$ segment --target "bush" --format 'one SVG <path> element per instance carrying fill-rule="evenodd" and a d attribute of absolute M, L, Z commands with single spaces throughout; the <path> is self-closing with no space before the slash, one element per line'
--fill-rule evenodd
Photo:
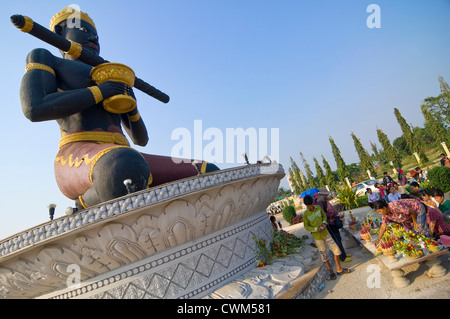
<path fill-rule="evenodd" d="M 367 194 L 363 196 L 359 196 L 357 199 L 357 207 L 361 207 L 368 206 L 368 196 Z"/>
<path fill-rule="evenodd" d="M 411 187 L 412 186 L 406 185 L 404 186 L 403 186 L 406 191 L 411 194 L 413 194 L 414 193 Z"/>
<path fill-rule="evenodd" d="M 267 239 L 258 239 L 255 235 L 253 238 L 256 242 L 256 248 L 255 252 L 257 255 L 256 259 L 256 263 L 257 267 L 263 267 L 268 264 L 272 262 L 274 258 L 281 258 L 285 257 L 290 254 L 298 252 L 297 248 L 303 247 L 304 243 L 302 239 L 294 235 L 282 230 L 278 231 L 272 231 L 272 236 L 273 238 L 268 247 L 268 243 Z"/>
<path fill-rule="evenodd" d="M 338 188 L 336 197 L 341 205 L 346 210 L 352 209 L 358 207 L 357 201 L 357 197 L 358 199 L 356 188 L 354 191 L 351 187 L 347 186 L 339 187 Z"/>
<path fill-rule="evenodd" d="M 429 189 L 433 188 L 430 184 L 429 182 L 421 182 L 423 183 L 419 183 L 419 186 L 424 189 Z"/>
<path fill-rule="evenodd" d="M 303 214 L 299 214 L 297 215 L 292 219 L 292 223 L 295 224 L 297 224 L 303 222 Z"/>
<path fill-rule="evenodd" d="M 427 177 L 429 181 L 429 186 L 433 188 L 437 188 L 441 189 L 444 193 L 450 191 L 450 168 L 449 168 L 445 166 L 438 166 L 428 170 L 428 172 Z"/>
<path fill-rule="evenodd" d="M 285 257 L 290 254 L 298 252 L 296 249 L 302 247 L 303 243 L 302 239 L 296 236 L 285 231 L 281 230 L 282 231 L 272 232 L 273 236 L 273 240 L 270 244 L 272 255 L 276 258 L 281 258 Z"/>
<path fill-rule="evenodd" d="M 296 216 L 296 212 L 294 207 L 292 206 L 287 206 L 283 208 L 283 212 L 282 212 L 284 220 L 290 224 L 291 226 L 293 223 L 292 219 Z"/>

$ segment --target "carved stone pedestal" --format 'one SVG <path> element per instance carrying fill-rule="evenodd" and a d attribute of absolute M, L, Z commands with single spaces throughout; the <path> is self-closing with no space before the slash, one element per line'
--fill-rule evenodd
<path fill-rule="evenodd" d="M 247 270 L 254 268 L 256 264 L 255 257 L 256 242 L 253 237 L 270 239 L 272 229 L 266 213 L 264 212 L 247 220 L 189 243 L 177 246 L 162 253 L 154 255 L 143 260 L 90 279 L 78 287 L 70 287 L 57 292 L 41 296 L 41 298 L 55 298 L 59 299 L 76 298 L 122 299 L 168 299 L 181 298 L 186 299 L 203 297 Z"/>
<path fill-rule="evenodd" d="M 59 218 L 10 237 L 0 242 L 0 298 L 192 298 L 204 296 L 209 290 L 253 266 L 256 244 L 252 237 L 267 238 L 271 235 L 271 228 L 266 209 L 277 193 L 280 179 L 284 177 L 284 170 L 280 164 L 251 165 L 199 175 L 132 194 L 71 215 Z"/>

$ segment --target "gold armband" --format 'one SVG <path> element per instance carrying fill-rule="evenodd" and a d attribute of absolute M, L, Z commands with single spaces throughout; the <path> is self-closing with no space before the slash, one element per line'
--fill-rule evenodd
<path fill-rule="evenodd" d="M 53 76 L 57 76 L 55 75 L 55 71 L 50 67 L 46 65 L 39 63 L 28 63 L 26 67 L 25 72 L 26 73 L 31 70 L 34 69 L 42 70 L 50 72 Z"/>
<path fill-rule="evenodd" d="M 32 19 L 26 16 L 24 16 L 25 20 L 25 23 L 23 27 L 19 29 L 23 32 L 28 33 L 33 29 L 34 23 Z"/>
<path fill-rule="evenodd" d="M 72 42 L 74 41 L 69 40 L 71 43 L 71 45 L 68 51 L 64 52 L 67 54 L 71 56 L 75 59 L 78 59 L 81 54 L 82 50 L 82 45 L 76 42 Z"/>
<path fill-rule="evenodd" d="M 95 100 L 96 105 L 97 104 L 99 103 L 103 100 L 103 96 L 101 90 L 97 87 L 99 86 L 90 86 L 92 87 L 88 87 L 88 88 L 91 92 Z"/>
<path fill-rule="evenodd" d="M 132 115 L 128 114 L 128 117 L 131 122 L 136 122 L 140 119 L 140 115 L 138 111 L 135 115 Z"/>

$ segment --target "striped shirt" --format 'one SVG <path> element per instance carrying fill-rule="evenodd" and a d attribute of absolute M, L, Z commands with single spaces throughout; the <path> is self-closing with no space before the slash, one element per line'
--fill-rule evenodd
<path fill-rule="evenodd" d="M 443 218 L 443 214 L 434 208 L 432 207 L 427 207 L 428 209 L 427 217 L 427 221 L 429 224 L 434 221 L 436 222 L 434 230 L 434 233 L 437 234 L 448 232 L 450 232 L 450 225 L 445 222 Z"/>

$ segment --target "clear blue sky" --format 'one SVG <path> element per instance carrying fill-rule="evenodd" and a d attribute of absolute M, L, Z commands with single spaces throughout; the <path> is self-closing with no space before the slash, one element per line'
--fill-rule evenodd
<path fill-rule="evenodd" d="M 139 151 L 168 155 L 176 142 L 170 139 L 172 133 L 178 126 L 193 130 L 194 120 L 202 120 L 203 128 L 217 128 L 225 133 L 226 128 L 280 128 L 280 161 L 287 171 L 291 155 L 302 168 L 299 152 L 303 153 L 312 167 L 314 156 L 319 159 L 322 153 L 336 169 L 328 137 L 333 137 L 347 164 L 359 161 L 350 134 L 351 130 L 358 136 L 366 149 L 370 151 L 369 141 L 379 143 L 375 133 L 378 125 L 392 141 L 402 134 L 392 111 L 396 106 L 410 124 L 422 126 L 424 121 L 419 109 L 423 98 L 439 94 L 438 75 L 450 82 L 450 2 L 441 0 L 375 1 L 350 0 L 342 1 L 285 0 L 281 1 L 247 0 L 230 0 L 86 1 L 73 1 L 94 19 L 100 36 L 101 54 L 107 60 L 127 64 L 135 70 L 136 75 L 169 94 L 172 100 L 166 105 L 137 92 L 138 105 L 149 132 L 150 143 Z M 56 217 L 60 217 L 72 202 L 61 195 L 54 180 L 53 163 L 60 135 L 56 122 L 31 123 L 22 114 L 19 97 L 19 85 L 24 72 L 26 54 L 35 47 L 44 47 L 59 55 L 57 50 L 18 30 L 10 22 L 8 17 L 17 13 L 29 16 L 46 27 L 52 16 L 71 2 L 53 1 L 0 1 L 1 11 L 0 17 L 1 43 L 0 57 L 3 121 L 1 136 L 2 155 L 0 159 L 2 182 L 0 188 L 1 212 L 0 239 L 49 220 L 47 204 L 57 203 Z M 381 7 L 381 29 L 368 29 L 366 7 L 373 2 Z M 231 163 L 219 167 L 236 166 L 240 163 Z M 284 179 L 281 186 L 288 187 Z"/>

